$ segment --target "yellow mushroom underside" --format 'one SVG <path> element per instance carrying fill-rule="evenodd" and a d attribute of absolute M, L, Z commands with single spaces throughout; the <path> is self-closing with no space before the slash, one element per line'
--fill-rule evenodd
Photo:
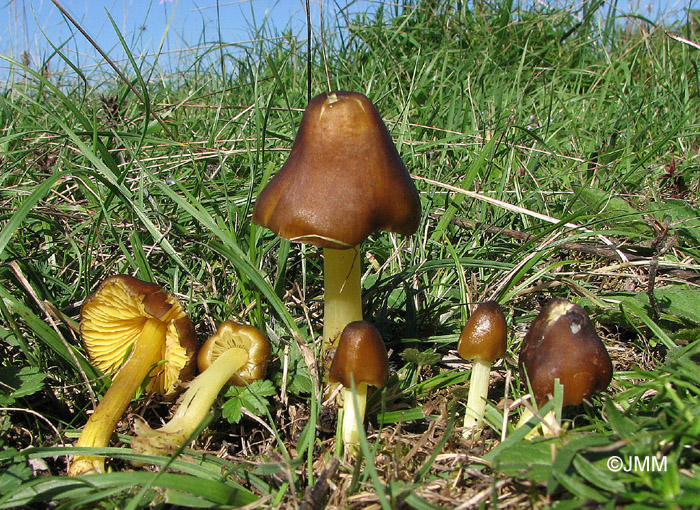
<path fill-rule="evenodd" d="M 150 376 L 145 390 L 167 394 L 176 390 L 181 369 L 188 363 L 187 350 L 180 343 L 175 321 L 185 316 L 183 309 L 174 298 L 168 297 L 166 302 L 170 305 L 160 317 L 150 315 L 143 304 L 144 297 L 130 292 L 120 284 L 105 285 L 90 301 L 83 305 L 81 321 L 81 334 L 94 365 L 104 372 L 114 372 L 112 384 L 87 422 L 75 446 L 94 447 L 107 446 L 118 421 L 123 414 L 145 377 Z M 104 458 L 80 455 L 76 455 L 68 471 L 70 476 L 104 471 Z M 159 363 L 166 358 L 167 363 Z"/>
<path fill-rule="evenodd" d="M 114 375 L 125 362 L 125 356 L 133 349 L 133 345 L 140 335 L 149 318 L 141 297 L 135 297 L 120 285 L 112 285 L 103 289 L 102 293 L 93 302 L 88 304 L 83 311 L 81 332 L 94 365 L 103 372 Z M 155 369 L 146 387 L 146 391 L 167 394 L 172 393 L 176 388 L 180 372 L 188 361 L 187 350 L 179 342 L 175 321 L 186 316 L 185 312 L 173 297 L 169 297 L 168 302 L 173 306 L 167 316 L 160 318 L 169 320 L 166 332 L 166 342 L 160 347 L 159 360 L 168 360 Z M 114 343 L 119 337 L 124 348 L 116 348 Z"/>

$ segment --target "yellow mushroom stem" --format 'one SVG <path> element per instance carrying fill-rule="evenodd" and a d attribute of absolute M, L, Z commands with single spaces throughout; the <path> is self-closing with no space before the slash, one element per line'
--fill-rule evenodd
<path fill-rule="evenodd" d="M 482 426 L 484 418 L 490 378 L 491 362 L 474 359 L 470 379 L 470 384 L 467 401 L 467 406 L 464 420 L 465 436 L 472 434 L 473 430 Z"/>
<path fill-rule="evenodd" d="M 529 408 L 525 408 L 522 413 L 515 427 L 517 429 L 523 426 L 528 422 L 534 417 L 534 413 Z"/>
<path fill-rule="evenodd" d="M 553 437 L 558 435 L 561 431 L 561 426 L 558 420 L 557 420 L 555 411 L 552 409 L 543 417 L 541 422 L 535 426 L 526 434 L 525 439 L 531 439 L 540 435 L 540 428 L 542 431 L 542 435 L 546 437 Z M 523 426 L 535 416 L 533 412 L 527 407 L 523 412 L 515 427 L 517 429 Z"/>
<path fill-rule="evenodd" d="M 343 418 L 341 435 L 346 451 L 351 454 L 358 448 L 359 442 L 359 431 L 358 426 L 363 426 L 364 418 L 366 409 L 367 393 L 368 383 L 360 383 L 355 388 L 354 395 L 351 388 L 344 387 L 342 391 L 343 397 L 343 409 L 344 413 Z"/>
<path fill-rule="evenodd" d="M 234 347 L 225 351 L 203 372 L 192 381 L 183 395 L 171 420 L 159 429 L 153 429 L 141 419 L 134 422 L 134 431 L 136 435 L 131 441 L 132 449 L 139 453 L 166 456 L 172 455 L 185 441 L 193 435 L 210 411 L 220 391 L 233 375 L 237 374 L 248 361 L 248 351 L 241 348 Z"/>
<path fill-rule="evenodd" d="M 109 388 L 85 426 L 76 444 L 79 447 L 103 447 L 108 446 L 110 438 L 130 402 L 133 398 L 141 384 L 155 364 L 161 360 L 161 353 L 165 340 L 167 325 L 167 321 L 151 318 L 147 319 L 141 332 L 134 344 L 132 354 L 115 376 Z M 69 476 L 76 476 L 95 472 L 100 473 L 104 472 L 104 458 L 80 455 L 76 455 L 68 471 Z"/>
<path fill-rule="evenodd" d="M 361 282 L 360 271 L 361 264 L 358 246 L 350 249 L 342 250 L 324 248 L 324 318 L 322 350 L 326 372 L 330 364 L 329 353 L 337 344 L 339 336 L 348 324 L 355 321 L 362 320 Z"/>

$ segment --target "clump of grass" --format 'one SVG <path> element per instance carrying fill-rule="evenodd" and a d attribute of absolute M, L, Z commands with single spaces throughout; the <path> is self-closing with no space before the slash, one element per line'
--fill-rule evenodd
<path fill-rule="evenodd" d="M 176 78 L 130 65 L 121 68 L 130 85 L 110 75 L 99 88 L 77 67 L 59 82 L 24 67 L 26 78 L 1 96 L 0 265 L 2 464 L 0 508 L 47 507 L 52 500 L 68 507 L 229 506 L 296 507 L 315 498 L 329 508 L 430 508 L 489 505 L 579 507 L 589 504 L 651 508 L 696 505 L 698 494 L 698 405 L 700 382 L 696 374 L 700 305 L 697 296 L 700 230 L 697 170 L 700 84 L 694 65 L 698 50 L 648 23 L 624 32 L 598 2 L 586 3 L 584 10 L 521 8 L 506 0 L 474 9 L 439 1 L 380 8 L 326 32 L 325 62 L 314 52 L 310 80 L 318 93 L 326 87 L 326 65 L 331 87 L 367 93 L 382 113 L 420 191 L 425 213 L 417 235 L 405 239 L 378 233 L 363 246 L 365 315 L 380 329 L 392 356 L 393 372 L 386 389 L 368 402 L 369 427 L 360 440 L 361 457 L 324 471 L 335 450 L 333 408 L 322 408 L 314 356 L 320 331 L 321 263 L 318 253 L 273 237 L 249 222 L 255 197 L 285 158 L 307 98 L 305 42 L 290 33 L 278 38 L 260 28 L 263 39 L 245 46 L 243 56 L 219 52 L 230 68 L 187 62 Z M 201 337 L 210 335 L 217 322 L 232 318 L 266 330 L 275 345 L 270 380 L 255 391 L 229 390 L 199 440 L 169 460 L 134 454 L 127 446 L 129 426 L 123 422 L 116 448 L 103 448 L 115 471 L 83 481 L 65 478 L 66 456 L 95 399 L 107 382 L 87 364 L 76 329 L 80 301 L 106 276 L 124 272 L 165 285 L 185 303 Z M 558 439 L 527 441 L 511 427 L 520 410 L 512 405 L 528 392 L 515 369 L 519 344 L 540 303 L 550 296 L 563 296 L 587 308 L 612 356 L 616 375 L 610 393 L 563 414 L 569 429 Z M 455 357 L 456 341 L 472 304 L 491 299 L 501 302 L 513 331 L 505 359 L 495 365 L 484 432 L 478 441 L 465 441 L 460 430 L 470 370 Z M 666 460 L 666 471 L 609 469 L 611 457 Z M 167 418 L 171 405 L 141 398 L 131 408 L 154 425 Z M 144 475 L 128 463 L 135 460 L 155 467 Z M 669 30 L 688 40 L 690 27 L 677 25 Z"/>

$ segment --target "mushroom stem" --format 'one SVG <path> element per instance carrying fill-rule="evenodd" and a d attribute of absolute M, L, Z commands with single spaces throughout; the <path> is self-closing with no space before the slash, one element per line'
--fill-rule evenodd
<path fill-rule="evenodd" d="M 528 422 L 534 417 L 534 413 L 528 408 L 525 408 L 520 417 L 515 427 L 515 429 L 517 429 L 523 426 Z"/>
<path fill-rule="evenodd" d="M 158 429 L 153 429 L 141 419 L 134 422 L 134 431 L 136 435 L 131 442 L 132 449 L 139 453 L 166 456 L 170 455 L 182 445 L 196 430 L 209 413 L 220 391 L 230 378 L 235 374 L 247 363 L 249 356 L 245 349 L 234 347 L 224 352 L 203 372 L 193 380 L 179 402 L 178 407 L 170 421 Z"/>
<path fill-rule="evenodd" d="M 79 447 L 103 447 L 108 446 L 110 438 L 130 402 L 133 398 L 144 379 L 149 373 L 152 367 L 161 360 L 161 352 L 165 341 L 154 341 L 153 338 L 165 338 L 167 325 L 165 321 L 151 318 L 147 320 L 133 347 L 133 351 L 128 359 L 115 376 L 109 388 L 85 426 L 76 444 Z M 99 473 L 104 472 L 104 458 L 80 455 L 76 455 L 68 472 L 69 476 L 76 476 L 93 472 Z"/>
<path fill-rule="evenodd" d="M 465 430 L 463 434 L 467 437 L 472 434 L 472 429 L 482 427 L 485 411 L 490 379 L 491 362 L 475 359 L 473 363 L 470 379 L 470 384 L 464 421 Z"/>
<path fill-rule="evenodd" d="M 552 409 L 543 417 L 541 422 L 537 424 L 525 435 L 525 439 L 533 439 L 533 438 L 541 435 L 547 437 L 555 437 L 559 435 L 561 431 L 561 425 L 557 419 L 555 411 Z M 526 408 L 517 423 L 515 427 L 517 429 L 523 426 L 535 416 L 533 412 L 528 408 Z"/>
<path fill-rule="evenodd" d="M 343 395 L 343 406 L 344 413 L 342 427 L 342 439 L 347 453 L 354 453 L 359 444 L 359 432 L 358 425 L 363 423 L 366 409 L 367 391 L 368 383 L 361 383 L 356 386 L 354 396 L 351 388 L 344 387 L 342 391 Z"/>
<path fill-rule="evenodd" d="M 355 321 L 362 320 L 362 311 L 359 246 L 352 249 L 342 250 L 324 248 L 324 322 L 322 352 L 324 358 L 328 358 L 328 352 L 337 345 L 339 336 L 347 324 Z M 331 361 L 327 359 L 323 366 L 327 368 Z"/>
<path fill-rule="evenodd" d="M 556 416 L 555 410 L 551 409 L 544 417 L 541 425 L 543 436 L 548 437 L 554 437 L 558 436 L 561 432 L 561 425 L 559 421 Z"/>
<path fill-rule="evenodd" d="M 522 414 L 515 427 L 517 429 L 523 426 L 531 420 L 535 415 L 529 408 L 525 408 Z M 526 434 L 524 438 L 528 440 L 540 435 L 540 424 L 538 423 Z"/>

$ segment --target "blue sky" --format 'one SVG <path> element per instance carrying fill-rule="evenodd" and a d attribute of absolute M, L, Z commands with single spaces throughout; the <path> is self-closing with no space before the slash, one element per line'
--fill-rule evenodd
<path fill-rule="evenodd" d="M 124 55 L 107 13 L 111 16 L 135 55 L 156 51 L 163 40 L 163 49 L 167 55 L 183 55 L 183 49 L 216 41 L 220 30 L 222 40 L 229 42 L 241 42 L 249 39 L 254 25 L 259 26 L 266 17 L 278 31 L 288 27 L 297 34 L 305 30 L 304 0 L 219 0 L 218 8 L 215 0 L 59 0 L 61 4 L 88 32 L 113 59 L 122 59 Z M 83 38 L 63 17 L 50 0 L 0 0 L 0 23 L 0 53 L 18 60 L 25 54 L 34 68 L 38 68 L 51 50 L 47 37 L 56 45 L 69 41 L 64 48 L 70 59 L 82 68 L 97 64 L 99 59 Z M 670 22 L 686 8 L 700 8 L 700 0 L 617 0 L 620 11 L 635 11 L 654 20 L 663 19 Z M 377 0 L 324 0 L 323 9 L 324 19 L 328 22 L 340 15 L 340 5 L 348 12 L 360 12 L 376 7 Z M 319 0 L 310 0 L 314 26 L 319 26 L 321 7 Z M 8 64 L 0 59 L 0 76 L 6 76 Z"/>
<path fill-rule="evenodd" d="M 110 20 L 110 15 L 135 55 L 156 51 L 162 42 L 166 55 L 181 53 L 183 49 L 197 46 L 221 39 L 226 42 L 239 42 L 249 40 L 254 26 L 260 27 L 265 19 L 279 32 L 288 27 L 296 33 L 305 30 L 304 0 L 219 0 L 219 4 L 214 0 L 58 0 L 70 14 L 112 58 L 119 59 L 125 56 Z M 46 38 L 56 45 L 69 41 L 63 50 L 71 60 L 82 68 L 98 62 L 99 58 L 86 41 L 70 24 L 50 0 L 0 0 L 0 20 L 6 20 L 5 29 L 0 28 L 0 53 L 20 61 L 25 54 L 34 68 L 39 68 L 52 49 Z M 340 0 L 348 12 L 367 11 L 372 5 L 372 1 L 356 0 L 347 3 Z M 334 19 L 340 12 L 338 4 L 333 2 L 323 6 L 324 21 Z M 311 10 L 314 26 L 320 25 L 321 7 L 318 0 L 311 0 Z M 0 75 L 8 63 L 0 61 Z"/>

